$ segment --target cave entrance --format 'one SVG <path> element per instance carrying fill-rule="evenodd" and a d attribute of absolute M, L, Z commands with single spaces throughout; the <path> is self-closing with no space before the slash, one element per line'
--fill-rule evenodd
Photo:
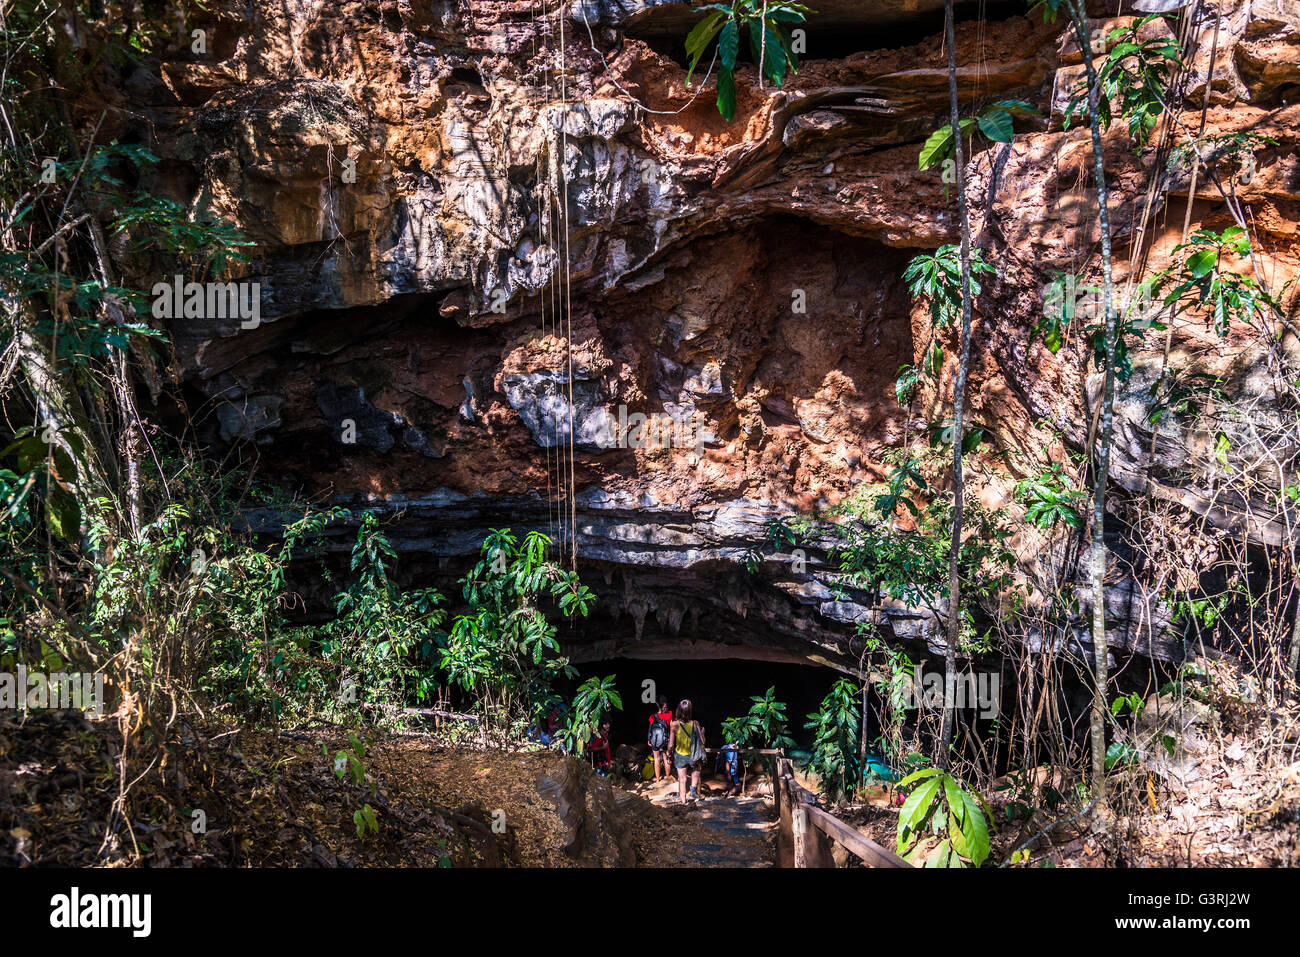
<path fill-rule="evenodd" d="M 774 687 L 776 699 L 785 703 L 789 732 L 800 749 L 809 747 L 812 734 L 803 727 L 809 714 L 816 710 L 838 675 L 831 669 L 810 665 L 747 659 L 718 658 L 691 660 L 655 660 L 616 658 L 578 664 L 579 677 L 572 686 L 590 677 L 614 675 L 624 708 L 610 716 L 613 745 L 645 745 L 652 705 L 641 700 L 650 690 L 667 695 L 674 712 L 680 699 L 691 699 L 697 719 L 703 723 L 709 748 L 722 744 L 722 720 L 748 713 L 752 697 L 764 695 L 769 687 Z"/>
<path fill-rule="evenodd" d="M 870 6 L 859 0 L 821 0 L 804 23 L 788 25 L 806 31 L 807 43 L 800 60 L 833 60 L 864 52 L 908 47 L 943 33 L 944 27 L 944 3 L 940 0 L 885 0 Z M 669 3 L 651 7 L 626 22 L 621 29 L 626 37 L 642 41 L 657 53 L 686 66 L 689 59 L 683 43 L 693 27 L 706 17 L 705 8 Z M 957 0 L 954 13 L 956 24 L 980 20 L 987 24 L 1026 15 L 1026 5 L 1018 0 Z M 742 42 L 738 58 L 743 62 L 753 61 L 748 42 Z"/>

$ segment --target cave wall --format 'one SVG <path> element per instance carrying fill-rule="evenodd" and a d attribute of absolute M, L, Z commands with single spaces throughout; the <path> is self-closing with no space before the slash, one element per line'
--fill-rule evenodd
<path fill-rule="evenodd" d="M 754 656 L 850 662 L 847 637 L 867 613 L 860 596 L 832 594 L 818 559 L 752 577 L 738 564 L 773 514 L 828 505 L 884 473 L 882 454 L 941 413 L 947 395 L 928 393 L 904 410 L 892 396 L 899 366 L 918 361 L 933 332 L 900 278 L 909 257 L 955 239 L 953 189 L 936 170 L 916 170 L 919 145 L 946 118 L 949 87 L 936 0 L 831 3 L 808 23 L 808 59 L 780 91 L 760 82 L 752 65 L 738 68 L 738 115 L 729 124 L 716 113 L 711 83 L 694 99 L 678 48 L 695 15 L 679 0 L 582 0 L 566 8 L 519 0 L 308 0 L 293 4 L 216 0 L 188 26 L 208 31 L 205 55 L 179 43 L 163 55 L 159 82 L 142 69 L 107 91 L 105 135 L 146 142 L 162 159 L 149 186 L 238 227 L 255 245 L 239 277 L 261 283 L 261 323 L 251 330 L 230 319 L 172 319 L 176 386 L 184 417 L 210 449 L 255 463 L 260 477 L 385 514 L 397 546 L 431 569 L 455 569 L 496 524 L 575 533 L 579 559 L 613 607 L 572 641 L 617 654 L 728 647 Z M 996 5 L 983 25 L 960 6 L 956 50 L 964 99 L 1025 98 L 1045 115 L 1020 125 L 1014 143 L 975 150 L 966 169 L 976 237 L 1000 271 L 978 302 L 970 403 L 1014 468 L 1084 443 L 1098 384 L 1080 347 L 1054 355 L 1029 339 L 1050 270 L 1079 268 L 1097 247 L 1087 131 L 1061 129 L 1066 89 L 1083 67 L 1065 29 Z M 1259 257 L 1275 289 L 1299 271 L 1300 172 L 1294 156 L 1300 96 L 1300 12 L 1287 0 L 1257 0 L 1204 11 L 1188 88 L 1191 123 L 1208 88 L 1208 129 L 1224 133 L 1248 129 L 1277 140 L 1238 190 L 1264 240 Z M 1214 494 L 1214 450 L 1173 418 L 1151 427 L 1146 392 L 1163 359 L 1163 342 L 1147 341 L 1118 403 L 1116 481 L 1163 495 L 1231 530 L 1245 519 Z M 1117 247 L 1139 240 L 1158 269 L 1181 234 L 1188 184 L 1142 219 L 1147 157 L 1130 153 L 1117 126 L 1108 141 Z M 1267 415 L 1276 415 L 1262 356 L 1242 329 L 1222 341 L 1190 323 L 1172 336 L 1170 358 L 1221 376 Z M 695 441 L 682 448 L 603 448 L 601 436 L 619 411 L 693 417 Z M 897 636 L 934 649 L 941 640 L 925 612 L 899 607 L 886 611 Z M 1192 228 L 1231 224 L 1218 196 L 1203 186 L 1193 201 Z M 163 264 L 122 253 L 122 270 L 147 288 L 167 274 Z M 1117 581 L 1117 599 L 1158 609 L 1138 581 Z M 1028 532 L 1017 544 L 1031 576 L 1043 545 Z M 1115 26 L 1135 11 L 1107 3 L 1098 23 Z M 563 521 L 559 498 L 571 477 L 577 514 Z M 980 487 L 990 504 L 1007 502 L 1007 481 Z M 1256 519 L 1249 533 L 1276 543 L 1280 528 Z M 253 528 L 274 529 L 275 515 L 251 513 Z"/>

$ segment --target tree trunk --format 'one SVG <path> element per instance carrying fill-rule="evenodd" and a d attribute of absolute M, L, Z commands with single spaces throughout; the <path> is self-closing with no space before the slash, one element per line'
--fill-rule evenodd
<path fill-rule="evenodd" d="M 1108 478 L 1113 419 L 1117 318 L 1113 298 L 1111 237 L 1102 140 L 1098 112 L 1100 92 L 1090 39 L 1090 24 L 1083 0 L 1071 0 L 1071 11 L 1088 80 L 1088 113 L 1097 188 L 1103 274 L 1104 346 L 1105 363 L 1101 401 L 1100 431 L 1097 442 L 1093 489 L 1093 517 L 1091 535 L 1090 575 L 1093 593 L 1092 631 L 1094 666 L 1094 691 L 1090 719 L 1090 733 L 1092 756 L 1092 796 L 1097 809 L 1103 809 L 1106 798 L 1105 766 L 1108 675 L 1108 648 L 1105 619 L 1104 584 L 1107 562 L 1104 538 L 1105 497 Z"/>
<path fill-rule="evenodd" d="M 38 431 L 50 427 L 55 441 L 70 456 L 77 470 L 73 485 L 83 507 L 96 496 L 110 496 L 108 481 L 97 460 L 96 448 L 83 424 L 85 417 L 75 390 L 66 389 L 60 380 L 55 362 L 34 332 L 36 317 L 32 315 L 30 306 L 17 295 L 6 291 L 3 297 L 8 315 L 6 319 L 14 330 L 20 365 L 30 387 L 35 408 Z M 0 249 L 12 254 L 20 254 L 20 245 L 9 229 L 0 234 Z M 81 446 L 80 453 L 73 446 L 68 437 L 75 437 Z"/>
<path fill-rule="evenodd" d="M 125 467 L 125 491 L 128 521 L 133 537 L 138 537 L 143 523 L 143 510 L 141 494 L 141 446 L 143 438 L 130 375 L 128 346 L 119 351 L 113 358 L 111 379 L 122 431 L 121 450 Z M 112 288 L 116 283 L 109 264 L 107 244 L 100 222 L 91 214 L 87 221 L 100 277 L 106 288 Z M 120 326 L 126 319 L 118 301 L 106 297 L 103 308 L 108 320 Z"/>
<path fill-rule="evenodd" d="M 1288 658 L 1287 679 L 1288 683 L 1295 685 L 1300 679 L 1296 672 L 1300 669 L 1300 600 L 1298 600 L 1293 627 Z"/>
<path fill-rule="evenodd" d="M 953 0 L 945 0 L 945 24 L 949 74 L 950 116 L 954 137 L 954 161 L 960 232 L 960 254 L 962 297 L 959 361 L 954 393 L 952 478 L 954 499 L 949 567 L 949 599 L 948 632 L 945 653 L 944 699 L 942 705 L 940 739 L 936 760 L 939 767 L 946 769 L 949 765 L 949 750 L 952 737 L 955 697 L 956 655 L 961 633 L 961 602 L 959 560 L 963 529 L 964 493 L 962 450 L 964 435 L 965 393 L 969 366 L 972 305 L 970 265 L 971 243 L 956 74 L 955 35 Z"/>

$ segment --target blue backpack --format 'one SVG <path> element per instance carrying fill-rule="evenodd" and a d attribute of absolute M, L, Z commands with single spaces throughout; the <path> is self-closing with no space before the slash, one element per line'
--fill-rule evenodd
<path fill-rule="evenodd" d="M 739 758 L 738 748 L 732 745 L 727 745 L 721 750 L 720 755 L 727 770 L 733 773 L 737 771 Z"/>

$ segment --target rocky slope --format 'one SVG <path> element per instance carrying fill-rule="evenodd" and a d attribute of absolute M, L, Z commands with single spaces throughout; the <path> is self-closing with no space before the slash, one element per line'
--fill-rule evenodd
<path fill-rule="evenodd" d="M 935 334 L 900 280 L 908 258 L 956 239 L 952 190 L 938 170 L 917 172 L 919 144 L 947 117 L 947 75 L 937 0 L 826 1 L 807 27 L 807 62 L 782 90 L 760 84 L 752 65 L 738 68 L 738 116 L 727 124 L 713 105 L 713 79 L 687 87 L 681 42 L 696 16 L 682 0 L 581 0 L 565 7 L 522 0 L 296 0 L 290 4 L 214 2 L 189 28 L 205 30 L 205 53 L 181 45 L 164 55 L 160 82 L 141 69 L 106 96 L 105 134 L 146 142 L 162 159 L 152 186 L 204 214 L 229 219 L 256 245 L 242 277 L 260 283 L 261 324 L 207 318 L 169 321 L 184 412 L 209 446 L 255 459 L 263 476 L 392 514 L 395 539 L 433 575 L 450 576 L 491 526 L 532 524 L 576 541 L 579 566 L 609 602 L 574 643 L 580 657 L 742 654 L 785 660 L 846 661 L 846 638 L 868 609 L 827 589 L 817 558 L 755 579 L 739 562 L 771 515 L 828 504 L 886 473 L 881 456 L 942 414 L 947 395 L 924 393 L 906 410 L 893 397 L 899 366 L 920 362 Z M 1013 144 L 978 148 L 967 169 L 976 238 L 999 271 L 978 302 L 971 402 L 1012 472 L 1085 444 L 1098 385 L 1081 346 L 1054 355 L 1029 339 L 1051 270 L 1084 269 L 1098 239 L 1087 135 L 1061 125 L 1068 88 L 1083 67 L 1063 28 L 1003 4 L 976 24 L 973 7 L 958 10 L 959 86 L 968 100 L 1014 97 L 1036 104 L 1044 118 L 1020 122 Z M 1294 154 L 1300 108 L 1300 10 L 1287 0 L 1198 4 L 1184 124 L 1220 134 L 1250 129 L 1276 142 L 1259 153 L 1255 174 L 1227 172 L 1261 239 L 1257 265 L 1276 290 L 1299 270 L 1300 173 Z M 1116 478 L 1221 527 L 1276 544 L 1286 531 L 1217 488 L 1218 469 L 1250 457 L 1250 435 L 1235 435 L 1229 459 L 1217 462 L 1213 438 L 1172 415 L 1151 426 L 1149 388 L 1169 363 L 1219 376 L 1265 424 L 1280 414 L 1264 352 L 1243 329 L 1223 339 L 1190 322 L 1145 342 L 1120 400 Z M 1189 184 L 1176 176 L 1167 199 L 1146 207 L 1151 153 L 1132 154 L 1117 124 L 1108 142 L 1120 279 L 1136 246 L 1159 269 L 1182 234 Z M 684 425 L 669 448 L 607 448 L 621 415 L 666 414 Z M 1202 183 L 1189 223 L 1219 229 L 1233 222 L 1219 193 Z M 900 637 L 936 643 L 924 613 L 898 607 L 888 617 Z M 1167 619 L 1141 583 L 1119 577 L 1115 596 Z M 147 288 L 167 273 L 124 252 L 122 266 Z M 988 480 L 980 493 L 993 505 L 1007 500 L 1008 480 Z M 1029 536 L 1017 543 L 1031 576 L 1043 543 Z M 1155 629 L 1157 653 L 1177 656 L 1173 634 Z M 1115 634 L 1116 643 L 1148 647 L 1145 635 Z"/>

